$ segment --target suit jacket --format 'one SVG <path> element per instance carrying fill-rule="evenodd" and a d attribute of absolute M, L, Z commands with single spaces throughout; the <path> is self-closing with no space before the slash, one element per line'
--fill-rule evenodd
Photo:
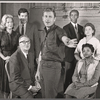
<path fill-rule="evenodd" d="M 65 30 L 65 31 L 68 38 L 72 39 L 77 38 L 76 35 L 73 25 L 70 23 L 66 25 L 62 28 Z M 70 62 L 72 62 L 74 59 L 74 54 L 75 48 L 70 48 L 66 46 L 65 49 L 65 61 Z M 84 37 L 85 36 L 83 31 L 83 27 L 82 26 L 78 24 L 78 37 L 79 37 L 78 41 Z"/>
<path fill-rule="evenodd" d="M 9 69 L 9 73 L 10 77 L 9 84 L 10 90 L 15 94 L 19 96 L 21 96 L 27 92 L 28 92 L 27 88 L 28 89 L 30 85 L 34 85 L 34 79 L 35 81 L 34 74 L 34 68 L 31 63 L 32 63 L 30 59 L 31 59 L 30 54 L 29 52 L 28 56 L 28 60 L 26 59 L 24 55 L 20 49 L 18 49 L 11 57 L 9 61 L 9 67 L 8 67 Z"/>
<path fill-rule="evenodd" d="M 31 47 L 29 51 L 31 54 L 31 59 L 33 62 L 33 66 L 34 64 L 34 59 L 36 62 L 36 58 L 38 58 L 40 50 L 40 44 L 38 31 L 37 26 L 31 23 L 27 23 L 26 26 L 26 33 L 25 33 L 30 39 L 31 43 Z M 19 30 L 19 25 L 16 30 L 19 34 L 20 37 L 21 34 Z"/>

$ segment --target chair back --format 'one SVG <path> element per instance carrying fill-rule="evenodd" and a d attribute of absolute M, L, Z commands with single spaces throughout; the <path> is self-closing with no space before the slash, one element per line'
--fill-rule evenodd
<path fill-rule="evenodd" d="M 6 62 L 5 65 L 5 69 L 7 74 L 8 80 L 9 81 L 10 81 L 9 68 L 8 69 L 9 65 L 9 62 Z M 12 99 L 12 92 L 10 90 L 9 99 Z"/>

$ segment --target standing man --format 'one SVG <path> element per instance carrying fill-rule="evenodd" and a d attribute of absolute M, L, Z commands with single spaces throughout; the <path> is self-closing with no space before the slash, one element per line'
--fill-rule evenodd
<path fill-rule="evenodd" d="M 38 58 L 40 50 L 40 46 L 39 37 L 38 30 L 36 26 L 36 25 L 33 24 L 28 22 L 29 14 L 27 10 L 28 9 L 22 8 L 20 8 L 18 12 L 19 24 L 16 30 L 19 34 L 19 36 L 24 35 L 22 34 L 26 35 L 30 38 L 31 46 L 29 51 L 31 54 L 31 59 L 33 62 L 32 66 L 33 65 L 34 65 L 35 69 L 37 64 L 36 63 L 36 59 Z"/>
<path fill-rule="evenodd" d="M 33 98 L 33 93 L 38 91 L 40 89 L 34 86 L 35 84 L 34 77 L 35 79 L 34 74 L 34 68 L 32 64 L 31 64 L 32 62 L 31 57 L 31 53 L 29 53 L 30 45 L 31 45 L 30 43 L 30 39 L 25 35 L 21 35 L 23 36 L 19 37 L 19 47 L 17 51 L 13 54 L 9 60 L 9 67 L 8 65 L 9 71 L 8 70 L 9 74 L 9 85 L 10 89 L 14 95 L 18 96 L 22 98 Z"/>
<path fill-rule="evenodd" d="M 79 18 L 79 12 L 76 10 L 72 10 L 69 15 L 71 22 L 63 27 L 63 28 L 65 31 L 68 38 L 76 41 L 79 42 L 79 40 L 83 38 L 84 37 L 83 28 L 82 26 L 77 23 L 77 19 Z M 65 60 L 64 58 L 65 62 L 65 81 L 64 79 L 65 83 L 64 90 L 66 89 L 68 85 L 72 82 L 72 77 L 76 63 L 76 60 L 74 56 L 74 52 L 77 45 L 73 47 L 70 47 L 66 46 L 65 49 Z"/>
<path fill-rule="evenodd" d="M 56 97 L 58 93 L 58 92 L 62 92 L 63 90 L 63 84 L 59 84 L 61 83 L 60 81 L 61 75 L 62 63 L 64 59 L 65 55 L 64 51 L 65 49 L 65 45 L 68 45 L 70 40 L 66 37 L 65 32 L 65 31 L 56 25 L 55 24 L 56 19 L 56 15 L 55 11 L 51 8 L 46 8 L 43 13 L 42 19 L 44 23 L 45 27 L 44 30 L 44 34 L 42 39 L 41 50 L 39 57 L 38 70 L 37 68 L 36 77 L 35 75 L 36 80 L 40 80 L 41 83 L 42 95 L 43 98 L 56 98 Z"/>

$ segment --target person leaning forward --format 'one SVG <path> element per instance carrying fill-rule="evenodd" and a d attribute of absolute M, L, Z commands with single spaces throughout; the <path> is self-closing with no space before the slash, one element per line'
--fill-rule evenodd
<path fill-rule="evenodd" d="M 22 98 L 33 98 L 33 93 L 38 91 L 39 90 L 35 88 L 34 83 L 35 83 L 34 80 L 34 68 L 31 63 L 32 63 L 30 59 L 31 59 L 30 57 L 30 53 L 28 52 L 30 48 L 30 40 L 26 35 L 22 35 L 19 39 L 19 47 L 17 51 L 13 54 L 9 60 L 9 68 L 10 78 L 9 83 L 10 89 L 14 95 L 18 96 Z"/>

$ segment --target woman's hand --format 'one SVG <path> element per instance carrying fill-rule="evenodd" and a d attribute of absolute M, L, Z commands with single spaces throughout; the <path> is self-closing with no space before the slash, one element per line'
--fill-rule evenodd
<path fill-rule="evenodd" d="M 41 72 L 37 71 L 35 77 L 36 81 L 40 81 L 40 73 Z"/>
<path fill-rule="evenodd" d="M 74 82 L 75 88 L 78 89 L 84 86 L 83 83 L 78 82 Z"/>
<path fill-rule="evenodd" d="M 7 62 L 8 62 L 10 57 L 11 56 L 7 56 L 3 59 Z"/>

